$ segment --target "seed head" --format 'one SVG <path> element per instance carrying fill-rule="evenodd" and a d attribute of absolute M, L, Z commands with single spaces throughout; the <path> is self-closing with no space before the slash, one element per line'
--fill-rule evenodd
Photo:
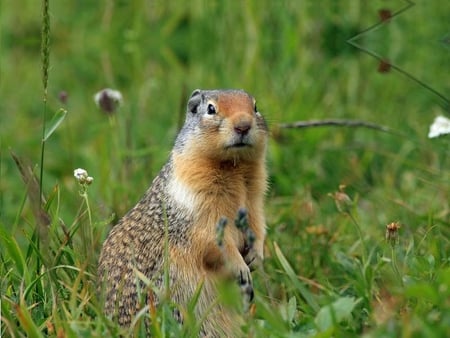
<path fill-rule="evenodd" d="M 392 18 L 392 14 L 391 10 L 383 8 L 384 9 L 380 9 L 378 12 L 379 17 L 383 23 L 384 22 L 387 21 Z"/>
<path fill-rule="evenodd" d="M 117 90 L 107 88 L 95 93 L 94 100 L 98 107 L 104 112 L 109 115 L 113 114 L 121 104 L 123 100 L 121 92 Z"/>
<path fill-rule="evenodd" d="M 68 95 L 67 91 L 62 90 L 62 91 L 59 92 L 58 97 L 61 103 L 66 104 L 68 99 Z"/>
<path fill-rule="evenodd" d="M 378 67 L 378 72 L 381 73 L 386 73 L 390 72 L 392 64 L 391 66 L 391 64 L 388 60 L 384 59 L 380 61 Z"/>
<path fill-rule="evenodd" d="M 332 193 L 327 194 L 332 198 L 334 199 L 336 207 L 337 207 L 338 211 L 344 213 L 348 213 L 350 212 L 353 205 L 353 201 L 351 199 L 345 192 L 345 190 L 346 186 L 342 184 L 340 185 L 339 186 L 339 191 Z"/>
<path fill-rule="evenodd" d="M 392 222 L 386 225 L 386 230 L 385 237 L 388 242 L 392 245 L 398 244 L 399 236 L 398 232 L 401 226 L 402 225 L 398 222 Z"/>

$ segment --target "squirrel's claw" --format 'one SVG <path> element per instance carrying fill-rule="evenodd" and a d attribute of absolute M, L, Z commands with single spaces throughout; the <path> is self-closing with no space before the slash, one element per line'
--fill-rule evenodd
<path fill-rule="evenodd" d="M 238 281 L 244 301 L 245 306 L 247 309 L 247 307 L 252 301 L 254 297 L 254 293 L 252 281 L 250 271 L 251 270 L 247 268 L 246 270 L 240 270 L 239 273 Z"/>
<path fill-rule="evenodd" d="M 243 256 L 245 262 L 250 269 L 252 271 L 253 271 L 259 267 L 262 263 L 262 258 L 255 249 L 253 249 L 253 248 L 249 250 L 244 257 Z"/>

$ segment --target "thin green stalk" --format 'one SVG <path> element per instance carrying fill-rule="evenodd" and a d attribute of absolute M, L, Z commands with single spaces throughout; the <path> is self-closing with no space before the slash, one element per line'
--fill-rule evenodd
<path fill-rule="evenodd" d="M 86 227 L 85 222 L 82 222 L 82 227 L 83 241 L 84 251 L 86 255 L 86 258 L 92 257 L 93 251 L 92 253 L 93 245 L 93 232 L 92 227 L 93 229 L 92 215 L 87 192 L 86 188 L 81 194 L 82 197 L 86 206 L 89 221 Z"/>
<path fill-rule="evenodd" d="M 74 175 L 79 184 L 80 189 L 79 193 L 83 200 L 82 204 L 86 206 L 88 217 L 89 222 L 87 223 L 80 219 L 82 245 L 84 257 L 88 263 L 90 259 L 93 255 L 93 228 L 92 215 L 88 195 L 88 186 L 93 183 L 93 178 L 89 176 L 87 171 L 81 168 L 77 168 L 79 169 L 74 170 Z"/>
<path fill-rule="evenodd" d="M 393 270 L 397 277 L 401 286 L 404 286 L 402 277 L 400 273 L 400 271 L 398 267 L 397 260 L 395 252 L 395 245 L 391 244 L 391 256 L 392 266 Z"/>
<path fill-rule="evenodd" d="M 43 93 L 43 115 L 42 132 L 41 147 L 40 170 L 40 200 L 42 205 L 43 179 L 44 158 L 45 150 L 45 135 L 46 127 L 45 120 L 46 122 L 48 87 L 48 74 L 50 58 L 50 25 L 49 4 L 49 0 L 43 0 L 42 14 L 43 16 L 42 27 L 41 40 L 42 38 L 41 45 L 42 69 Z"/>
<path fill-rule="evenodd" d="M 42 208 L 43 202 L 43 174 L 44 166 L 45 144 L 45 132 L 46 126 L 45 124 L 47 112 L 47 102 L 48 80 L 49 58 L 50 26 L 49 4 L 49 0 L 43 0 L 42 5 L 42 19 L 41 46 L 42 68 L 43 94 L 43 105 L 42 128 L 40 163 L 39 184 L 39 208 Z M 40 251 L 40 234 L 49 229 L 37 229 L 35 230 L 36 238 L 36 249 Z M 41 260 L 37 254 L 36 265 L 36 274 L 39 275 L 41 268 Z M 37 221 L 36 225 L 37 227 L 46 226 Z M 37 293 L 41 294 L 42 290 L 37 289 Z M 40 284 L 36 284 L 38 289 Z"/>
<path fill-rule="evenodd" d="M 355 226 L 356 229 L 361 242 L 363 253 L 362 255 L 364 264 L 367 260 L 367 256 L 368 252 L 367 248 L 365 244 L 365 241 L 363 237 L 363 234 L 359 225 L 356 219 L 353 215 L 349 210 L 348 214 L 352 221 Z"/>
<path fill-rule="evenodd" d="M 395 248 L 399 243 L 399 235 L 400 223 L 398 222 L 390 222 L 386 227 L 386 240 L 390 246 L 391 248 L 391 258 L 392 268 L 401 286 L 404 286 L 402 276 L 398 267 L 397 260 L 396 251 L 395 253 Z"/>

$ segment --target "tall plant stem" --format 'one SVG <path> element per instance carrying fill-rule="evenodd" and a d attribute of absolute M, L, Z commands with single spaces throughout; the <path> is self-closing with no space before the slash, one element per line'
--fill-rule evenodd
<path fill-rule="evenodd" d="M 41 148 L 40 165 L 40 186 L 39 184 L 40 192 L 40 201 L 42 205 L 43 185 L 43 171 L 44 165 L 45 143 L 46 119 L 47 107 L 48 85 L 48 79 L 49 61 L 50 53 L 49 49 L 50 41 L 50 25 L 49 4 L 49 0 L 43 0 L 42 12 L 43 18 L 42 24 L 41 41 L 42 72 L 43 90 L 43 112 Z"/>

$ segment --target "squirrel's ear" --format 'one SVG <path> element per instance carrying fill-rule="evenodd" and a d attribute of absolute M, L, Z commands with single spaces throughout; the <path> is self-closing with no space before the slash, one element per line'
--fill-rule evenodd
<path fill-rule="evenodd" d="M 191 96 L 188 102 L 188 111 L 194 114 L 197 113 L 197 108 L 201 101 L 201 94 L 200 96 L 201 90 L 197 89 L 191 94 Z"/>
<path fill-rule="evenodd" d="M 191 98 L 200 94 L 201 92 L 201 90 L 199 89 L 195 89 L 192 93 L 190 97 Z"/>

